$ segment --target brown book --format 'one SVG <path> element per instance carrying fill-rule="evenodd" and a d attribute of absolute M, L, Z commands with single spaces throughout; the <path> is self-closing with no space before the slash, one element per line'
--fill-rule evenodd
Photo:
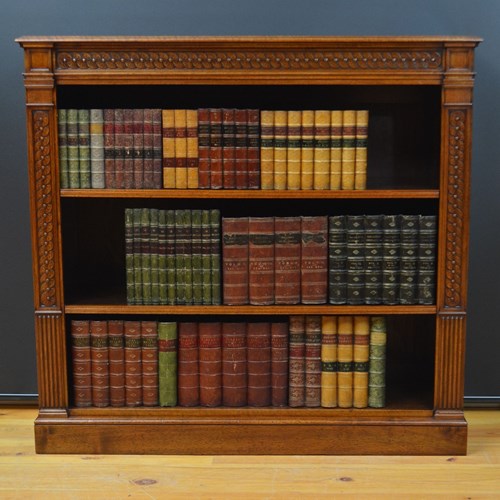
<path fill-rule="evenodd" d="M 109 364 L 110 396 L 110 405 L 114 407 L 123 407 L 125 404 L 125 371 L 124 348 L 124 322 L 121 320 L 108 320 Z"/>
<path fill-rule="evenodd" d="M 304 406 L 305 400 L 305 316 L 290 316 L 289 325 L 289 407 L 299 407 Z"/>
<path fill-rule="evenodd" d="M 73 390 L 74 392 L 73 398 L 75 407 L 87 407 L 92 406 L 92 386 L 91 363 L 90 340 L 90 326 L 89 321 L 83 320 L 71 320 L 72 355 Z"/>
<path fill-rule="evenodd" d="M 160 109 L 152 109 L 152 124 L 153 146 L 153 188 L 158 189 L 162 188 L 162 117 Z"/>
<path fill-rule="evenodd" d="M 328 257 L 328 221 L 326 216 L 303 216 L 301 219 L 301 299 L 303 304 L 321 304 L 326 303 L 327 299 Z"/>
<path fill-rule="evenodd" d="M 144 187 L 144 109 L 133 109 L 133 128 L 134 132 L 133 161 L 134 188 L 141 189 Z"/>
<path fill-rule="evenodd" d="M 114 132 L 114 109 L 104 109 L 103 114 L 104 120 L 103 124 L 104 138 L 104 155 L 105 177 L 105 187 L 109 189 L 111 188 L 115 188 L 115 148 L 114 141 L 115 143 Z"/>
<path fill-rule="evenodd" d="M 248 109 L 247 151 L 248 163 L 248 189 L 260 189 L 260 112 L 256 109 Z"/>
<path fill-rule="evenodd" d="M 235 149 L 236 145 L 236 136 L 235 113 L 235 109 L 222 109 L 222 155 L 223 177 L 223 189 L 236 189 L 236 153 Z"/>
<path fill-rule="evenodd" d="M 222 355 L 221 332 L 221 323 L 217 322 L 209 323 L 203 322 L 199 324 L 199 349 L 200 391 L 200 406 L 215 407 L 222 405 Z"/>
<path fill-rule="evenodd" d="M 163 159 L 162 163 L 163 167 L 163 187 L 167 189 L 172 189 L 176 187 L 175 140 L 175 124 L 174 109 L 164 109 L 162 112 L 162 153 Z"/>
<path fill-rule="evenodd" d="M 273 322 L 271 326 L 271 402 L 273 407 L 285 407 L 288 403 L 288 376 L 289 364 L 288 360 L 289 354 L 289 342 L 288 323 L 284 322 Z"/>
<path fill-rule="evenodd" d="M 187 168 L 187 188 L 192 189 L 196 189 L 199 187 L 198 166 L 198 115 L 196 110 L 187 109 L 186 112 L 186 132 L 187 140 L 186 138 L 187 146 L 186 158 Z"/>
<path fill-rule="evenodd" d="M 141 341 L 142 347 L 141 356 L 142 374 L 143 396 L 143 406 L 158 406 L 159 402 L 158 358 L 158 323 L 155 321 L 141 321 Z"/>
<path fill-rule="evenodd" d="M 114 169 L 115 173 L 114 177 L 115 189 L 123 189 L 125 186 L 125 156 L 126 152 L 125 143 L 125 116 L 124 114 L 125 110 L 121 109 L 114 109 L 114 155 L 115 153 Z"/>
<path fill-rule="evenodd" d="M 319 407 L 321 403 L 321 316 L 306 316 L 305 333 L 305 407 Z"/>
<path fill-rule="evenodd" d="M 143 149 L 142 153 L 143 165 L 143 177 L 142 188 L 147 189 L 155 189 L 154 180 L 153 144 L 153 109 L 143 109 Z"/>
<path fill-rule="evenodd" d="M 274 303 L 274 217 L 249 217 L 249 303 L 255 305 L 268 305 Z"/>
<path fill-rule="evenodd" d="M 235 109 L 234 111 L 235 129 L 235 139 L 234 143 L 235 151 L 235 187 L 238 189 L 248 189 L 248 178 L 249 174 L 248 169 L 248 148 L 247 144 L 248 140 L 248 114 L 246 109 Z"/>
<path fill-rule="evenodd" d="M 353 404 L 353 316 L 338 316 L 338 340 L 337 357 L 338 361 L 337 365 L 338 371 L 338 406 L 341 408 L 350 408 Z"/>
<path fill-rule="evenodd" d="M 212 189 L 221 189 L 223 186 L 223 169 L 222 146 L 222 109 L 216 108 L 209 109 L 210 123 L 210 180 Z"/>
<path fill-rule="evenodd" d="M 300 303 L 301 260 L 301 221 L 299 217 L 275 217 L 274 221 L 275 233 L 275 304 L 296 304 Z"/>
<path fill-rule="evenodd" d="M 134 109 L 125 109 L 123 110 L 115 110 L 119 112 L 123 118 L 122 135 L 117 137 L 117 144 L 119 141 L 123 149 L 123 158 L 119 161 L 123 162 L 123 179 L 124 185 L 122 186 L 126 189 L 130 189 L 134 188 Z"/>
<path fill-rule="evenodd" d="M 140 321 L 124 321 L 125 360 L 125 403 L 127 407 L 142 406 L 142 380 L 141 357 L 141 328 Z"/>
<path fill-rule="evenodd" d="M 370 327 L 370 318 L 367 316 L 354 316 L 354 336 L 353 359 L 353 407 L 358 408 L 366 408 L 368 405 L 368 375 L 369 359 Z"/>
<path fill-rule="evenodd" d="M 209 109 L 203 108 L 198 110 L 198 172 L 199 188 L 202 189 L 210 188 L 210 113 Z"/>
<path fill-rule="evenodd" d="M 230 407 L 239 407 L 247 405 L 247 360 L 246 323 L 241 322 L 237 323 L 222 323 L 222 405 Z"/>
<path fill-rule="evenodd" d="M 179 324 L 178 371 L 178 402 L 179 406 L 190 407 L 199 405 L 200 401 L 199 359 L 198 334 L 198 323 L 194 322 L 181 322 Z"/>
<path fill-rule="evenodd" d="M 90 325 L 91 361 L 92 399 L 92 405 L 98 407 L 104 407 L 109 406 L 109 355 L 108 346 L 107 321 L 91 320 Z"/>
<path fill-rule="evenodd" d="M 175 148 L 175 188 L 180 189 L 187 189 L 188 185 L 187 160 L 187 109 L 174 109 L 174 119 L 175 127 L 174 125 Z"/>
<path fill-rule="evenodd" d="M 222 219 L 223 240 L 222 246 L 223 260 L 223 299 L 225 305 L 241 305 L 248 304 L 249 264 L 248 231 L 248 218 L 228 218 L 226 217 Z"/>
<path fill-rule="evenodd" d="M 266 322 L 261 322 L 257 323 L 248 323 L 247 328 L 247 355 L 248 377 L 248 405 L 259 407 L 270 406 L 272 401 L 271 382 L 271 324 Z"/>

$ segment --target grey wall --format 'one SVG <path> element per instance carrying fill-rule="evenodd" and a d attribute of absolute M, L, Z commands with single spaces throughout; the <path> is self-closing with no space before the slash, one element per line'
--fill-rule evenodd
<path fill-rule="evenodd" d="M 468 35 L 484 37 L 485 41 L 477 50 L 476 69 L 478 74 L 475 99 L 470 258 L 469 310 L 466 375 L 466 395 L 471 396 L 500 396 L 500 364 L 498 358 L 500 335 L 497 309 L 500 302 L 500 231 L 500 197 L 498 193 L 500 185 L 500 97 L 500 2 L 496 0 L 249 0 L 245 2 L 234 0 L 43 0 L 18 0 L 2 2 L 0 21 L 0 43 L 2 58 L 0 64 L 0 257 L 2 262 L 0 274 L 0 394 L 27 394 L 37 392 L 32 311 L 32 292 L 25 135 L 22 51 L 12 40 L 21 35 L 419 35 Z"/>

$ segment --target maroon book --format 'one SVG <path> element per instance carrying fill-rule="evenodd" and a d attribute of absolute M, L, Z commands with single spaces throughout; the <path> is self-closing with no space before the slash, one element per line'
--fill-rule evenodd
<path fill-rule="evenodd" d="M 125 122 L 124 109 L 114 109 L 114 144 L 115 160 L 114 164 L 115 176 L 114 188 L 119 189 L 123 189 L 125 186 L 125 162 L 126 158 L 125 137 Z"/>
<path fill-rule="evenodd" d="M 248 323 L 247 328 L 247 358 L 248 380 L 248 405 L 259 407 L 270 406 L 272 401 L 271 381 L 271 324 L 267 322 L 261 322 L 257 323 Z"/>
<path fill-rule="evenodd" d="M 144 187 L 144 109 L 133 109 L 133 116 L 134 145 L 133 150 L 134 154 L 133 161 L 134 183 L 134 188 L 139 189 Z"/>
<path fill-rule="evenodd" d="M 143 397 L 143 406 L 159 406 L 159 390 L 158 367 L 158 325 L 156 321 L 141 321 L 141 358 Z"/>
<path fill-rule="evenodd" d="M 327 302 L 328 254 L 328 221 L 326 216 L 313 216 L 311 217 L 301 217 L 301 301 L 305 304 L 322 304 Z"/>
<path fill-rule="evenodd" d="M 246 323 L 240 322 L 238 323 L 222 323 L 222 400 L 224 406 L 233 407 L 247 406 L 247 359 L 246 336 Z"/>
<path fill-rule="evenodd" d="M 109 357 L 108 344 L 107 321 L 102 321 L 92 320 L 90 323 L 91 362 L 92 396 L 92 405 L 96 407 L 104 407 L 109 406 Z"/>
<path fill-rule="evenodd" d="M 305 316 L 291 316 L 289 324 L 289 407 L 299 407 L 304 406 L 305 400 Z"/>
<path fill-rule="evenodd" d="M 123 407 L 125 404 L 125 373 L 124 350 L 124 323 L 120 320 L 108 320 L 109 364 L 110 396 L 110 405 L 114 407 Z"/>
<path fill-rule="evenodd" d="M 223 186 L 223 169 L 222 146 L 222 109 L 210 109 L 209 115 L 210 119 L 210 181 L 212 189 L 221 189 Z"/>
<path fill-rule="evenodd" d="M 225 305 L 241 305 L 248 304 L 248 268 L 249 264 L 248 257 L 249 253 L 248 242 L 248 218 L 230 218 L 224 217 L 222 221 L 223 242 L 222 246 L 223 288 L 223 300 Z"/>
<path fill-rule="evenodd" d="M 272 406 L 279 407 L 284 407 L 288 405 L 288 381 L 289 359 L 289 340 L 288 323 L 282 322 L 276 322 L 271 324 L 271 376 Z"/>
<path fill-rule="evenodd" d="M 234 189 L 236 186 L 236 171 L 235 148 L 235 109 L 222 109 L 222 155 L 223 177 L 223 189 Z"/>
<path fill-rule="evenodd" d="M 199 188 L 202 189 L 210 188 L 210 109 L 203 108 L 198 110 L 198 174 Z"/>
<path fill-rule="evenodd" d="M 260 111 L 255 109 L 248 109 L 248 123 L 247 146 L 248 170 L 248 185 L 249 189 L 260 189 Z"/>
<path fill-rule="evenodd" d="M 321 404 L 321 316 L 307 316 L 305 326 L 305 407 L 319 407 Z"/>
<path fill-rule="evenodd" d="M 114 116 L 115 114 L 113 109 L 104 109 L 103 116 L 104 152 L 105 164 L 105 187 L 109 189 L 111 188 L 115 188 L 115 159 Z"/>
<path fill-rule="evenodd" d="M 125 403 L 127 407 L 142 406 L 142 380 L 141 357 L 141 328 L 140 321 L 124 321 L 125 377 Z"/>
<path fill-rule="evenodd" d="M 249 217 L 249 303 L 255 305 L 268 305 L 274 303 L 274 217 Z"/>
<path fill-rule="evenodd" d="M 300 303 L 301 275 L 301 221 L 299 217 L 275 217 L 275 304 L 296 304 Z"/>
<path fill-rule="evenodd" d="M 152 109 L 152 125 L 153 147 L 153 188 L 158 189 L 162 188 L 162 118 L 161 109 Z"/>
<path fill-rule="evenodd" d="M 215 407 L 220 406 L 222 402 L 222 356 L 221 333 L 221 322 L 207 323 L 203 322 L 199 324 L 199 359 L 200 381 L 200 406 Z"/>
<path fill-rule="evenodd" d="M 143 109 L 143 152 L 142 156 L 143 158 L 143 182 L 142 187 L 145 189 L 152 189 L 155 187 L 154 182 L 153 146 L 153 109 Z"/>
<path fill-rule="evenodd" d="M 88 407 L 92 405 L 92 387 L 91 364 L 90 341 L 90 328 L 89 321 L 83 320 L 71 320 L 71 327 L 72 353 L 72 365 L 74 398 L 74 405 L 77 407 Z"/>
<path fill-rule="evenodd" d="M 123 129 L 120 141 L 123 149 L 123 186 L 120 186 L 126 189 L 130 189 L 134 188 L 134 129 L 133 114 L 134 110 L 130 109 L 120 110 L 123 117 L 123 124 L 122 129 Z"/>
<path fill-rule="evenodd" d="M 198 323 L 192 322 L 180 322 L 179 327 L 178 336 L 179 340 L 178 347 L 178 405 L 186 407 L 198 406 L 200 402 L 199 358 Z"/>
<path fill-rule="evenodd" d="M 235 184 L 237 189 L 248 189 L 248 156 L 247 152 L 248 122 L 248 114 L 246 109 L 236 109 L 235 112 Z"/>

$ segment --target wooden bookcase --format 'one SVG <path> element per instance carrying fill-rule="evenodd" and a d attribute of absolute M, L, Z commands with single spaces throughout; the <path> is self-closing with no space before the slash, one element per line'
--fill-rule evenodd
<path fill-rule="evenodd" d="M 481 40 L 467 37 L 24 37 L 17 40 L 24 49 L 36 338 L 40 413 L 35 423 L 36 450 L 42 453 L 259 454 L 466 454 L 467 426 L 463 413 L 463 391 L 465 340 L 473 72 L 474 49 Z M 122 250 L 121 217 L 126 206 L 162 207 L 166 205 L 220 208 L 231 214 L 246 210 L 286 212 L 289 206 L 332 213 L 425 213 L 438 215 L 437 304 L 428 306 L 128 306 L 125 299 L 123 261 L 119 260 Z M 382 409 L 230 408 L 76 408 L 72 406 L 68 325 L 72 318 L 111 317 L 210 317 L 284 316 L 292 314 L 383 314 L 399 325 L 394 351 L 400 366 L 393 374 L 393 386 L 388 386 L 388 406 Z M 59 186 L 57 107 L 210 107 L 214 106 L 268 109 L 345 109 L 362 106 L 371 111 L 367 191 L 160 190 L 62 190 Z M 106 265 L 86 283 L 86 270 L 95 265 L 96 249 L 103 253 L 100 262 Z M 75 244 L 75 234 L 85 234 L 90 244 Z"/>

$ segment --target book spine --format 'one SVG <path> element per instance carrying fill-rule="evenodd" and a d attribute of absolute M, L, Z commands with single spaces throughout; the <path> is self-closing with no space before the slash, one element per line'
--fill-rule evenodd
<path fill-rule="evenodd" d="M 175 125 L 174 110 L 170 109 L 164 109 L 162 112 L 162 139 L 163 159 L 162 163 L 163 167 L 163 187 L 167 189 L 172 189 L 176 187 L 176 172 L 175 165 L 176 167 L 175 152 Z"/>
<path fill-rule="evenodd" d="M 338 386 L 338 406 L 341 408 L 350 408 L 353 404 L 353 316 L 338 316 L 338 346 L 337 350 Z"/>
<path fill-rule="evenodd" d="M 358 408 L 366 408 L 368 405 L 368 380 L 369 358 L 370 322 L 369 316 L 354 316 L 354 337 L 353 360 L 353 407 Z"/>
<path fill-rule="evenodd" d="M 142 285 L 143 281 L 142 270 L 142 208 L 133 209 L 133 268 L 134 276 L 133 280 L 134 286 L 134 302 L 137 306 L 143 304 L 143 289 Z"/>
<path fill-rule="evenodd" d="M 391 305 L 399 304 L 400 260 L 401 243 L 400 242 L 400 217 L 397 215 L 385 215 L 383 219 L 383 267 L 382 276 L 383 286 L 382 295 L 384 304 Z"/>
<path fill-rule="evenodd" d="M 218 108 L 212 108 L 209 110 L 210 124 L 210 186 L 213 189 L 222 189 L 223 185 L 223 169 L 222 146 L 222 110 Z"/>
<path fill-rule="evenodd" d="M 248 119 L 247 134 L 247 160 L 248 180 L 247 185 L 249 189 L 260 189 L 260 168 L 260 112 L 256 109 L 248 109 L 247 112 Z"/>
<path fill-rule="evenodd" d="M 418 304 L 430 305 L 435 303 L 436 265 L 436 248 L 437 226 L 437 217 L 432 215 L 425 216 L 421 215 L 419 219 L 419 236 L 418 259 Z"/>
<path fill-rule="evenodd" d="M 178 366 L 178 405 L 186 407 L 198 406 L 200 401 L 199 394 L 199 366 L 198 323 L 192 322 L 182 322 L 178 324 L 179 331 Z"/>
<path fill-rule="evenodd" d="M 115 155 L 114 144 L 115 140 L 114 133 L 114 109 L 104 109 L 103 113 L 104 117 L 103 129 L 104 133 L 104 165 L 105 187 L 109 189 L 111 188 L 115 188 Z"/>
<path fill-rule="evenodd" d="M 326 110 L 316 110 L 314 116 L 314 183 L 313 188 L 317 190 L 324 190 L 329 189 L 330 175 L 330 134 L 330 111 Z"/>
<path fill-rule="evenodd" d="M 66 125 L 67 135 L 68 159 L 68 165 L 69 187 L 73 189 L 80 188 L 79 146 L 78 121 L 78 110 L 74 109 L 67 109 L 66 113 L 67 119 Z"/>
<path fill-rule="evenodd" d="M 365 286 L 365 237 L 364 220 L 365 216 L 352 215 L 348 215 L 346 219 L 347 233 L 347 303 L 353 305 L 364 304 L 365 300 L 364 290 Z"/>
<path fill-rule="evenodd" d="M 293 111 L 289 110 L 287 114 L 287 189 L 292 190 L 297 190 L 301 189 L 301 131 L 302 111 Z"/>
<path fill-rule="evenodd" d="M 124 334 L 124 322 L 121 320 L 108 320 L 108 327 L 109 361 L 110 402 L 111 407 L 121 407 L 125 406 L 125 367 Z"/>
<path fill-rule="evenodd" d="M 205 109 L 198 109 L 198 155 L 199 161 L 198 165 L 199 183 L 199 188 L 202 189 L 210 188 L 210 169 L 211 171 L 210 162 L 210 118 L 209 109 L 203 108 Z"/>
<path fill-rule="evenodd" d="M 314 186 L 314 111 L 310 110 L 303 110 L 301 116 L 301 190 L 311 190 Z"/>
<path fill-rule="evenodd" d="M 347 239 L 346 216 L 343 215 L 339 216 L 330 216 L 329 221 L 329 303 L 338 305 L 347 303 Z"/>
<path fill-rule="evenodd" d="M 87 189 L 91 188 L 91 176 L 90 153 L 90 109 L 78 109 L 78 132 L 79 154 L 80 185 L 80 188 Z"/>
<path fill-rule="evenodd" d="M 69 188 L 69 173 L 68 154 L 67 131 L 67 109 L 60 109 L 57 111 L 58 121 L 58 146 L 59 162 L 60 184 L 60 188 L 63 189 Z"/>
<path fill-rule="evenodd" d="M 266 305 L 274 303 L 274 219 L 271 217 L 249 217 L 249 280 L 249 303 L 255 305 Z"/>
<path fill-rule="evenodd" d="M 105 187 L 104 168 L 104 145 L 103 122 L 104 121 L 102 109 L 90 109 L 90 150 L 91 172 L 91 187 L 95 189 L 101 189 Z"/>
<path fill-rule="evenodd" d="M 328 257 L 328 220 L 326 216 L 317 216 L 307 217 L 303 216 L 301 219 L 301 299 L 303 304 L 322 304 L 327 302 Z"/>
<path fill-rule="evenodd" d="M 321 404 L 321 316 L 306 316 L 305 333 L 305 407 L 319 407 Z"/>
<path fill-rule="evenodd" d="M 186 305 L 186 278 L 185 255 L 187 243 L 187 229 L 185 226 L 185 219 L 184 214 L 185 210 L 175 210 L 175 272 L 175 303 L 179 305 Z"/>
<path fill-rule="evenodd" d="M 177 303 L 177 286 L 176 277 L 177 273 L 176 268 L 177 264 L 176 255 L 176 219 L 174 210 L 166 210 L 166 262 L 167 270 L 166 268 L 167 282 L 167 302 L 169 305 L 173 305 Z"/>
<path fill-rule="evenodd" d="M 141 356 L 141 346 L 140 321 L 124 321 L 124 347 L 125 369 L 125 405 L 128 407 L 142 406 L 142 379 Z"/>
<path fill-rule="evenodd" d="M 331 124 L 330 137 L 331 141 L 330 158 L 330 190 L 337 190 L 341 189 L 342 183 L 342 141 L 343 119 L 343 112 L 339 110 L 331 110 Z"/>
<path fill-rule="evenodd" d="M 290 316 L 289 325 L 289 407 L 299 407 L 304 406 L 305 400 L 305 316 Z"/>
<path fill-rule="evenodd" d="M 355 168 L 354 189 L 359 190 L 366 189 L 367 181 L 367 151 L 368 129 L 368 119 L 369 115 L 368 110 L 358 110 L 356 113 L 356 129 L 355 152 Z"/>
<path fill-rule="evenodd" d="M 123 172 L 123 185 L 119 187 L 130 189 L 134 188 L 134 109 L 124 109 L 122 110 L 117 110 L 123 122 L 119 125 L 120 133 L 117 138 L 117 145 L 120 144 L 120 161 L 121 169 Z"/>
<path fill-rule="evenodd" d="M 289 340 L 288 323 L 284 322 L 273 322 L 271 325 L 271 404 L 275 407 L 285 407 L 288 403 L 288 396 L 289 348 Z"/>
<path fill-rule="evenodd" d="M 167 268 L 167 225 L 166 210 L 158 210 L 158 262 L 159 304 L 164 305 L 168 304 L 168 291 Z"/>
<path fill-rule="evenodd" d="M 125 124 L 125 111 L 129 111 L 131 110 L 115 109 L 114 112 L 114 154 L 115 158 L 114 167 L 114 177 L 115 183 L 114 187 L 117 189 L 121 189 L 125 188 L 126 166 L 125 161 L 130 158 L 126 156 L 127 152 L 125 141 L 126 137 Z"/>
<path fill-rule="evenodd" d="M 154 305 L 160 305 L 159 278 L 159 209 L 150 209 L 150 263 L 151 285 L 151 303 Z"/>
<path fill-rule="evenodd" d="M 73 388 L 73 402 L 76 407 L 88 407 L 92 406 L 92 381 L 90 339 L 90 326 L 89 321 L 83 320 L 71 320 L 71 338 L 72 360 Z"/>
<path fill-rule="evenodd" d="M 365 230 L 365 303 L 371 305 L 382 304 L 383 298 L 383 223 L 384 215 L 366 215 L 364 220 Z"/>
<path fill-rule="evenodd" d="M 274 179 L 273 181 L 274 189 L 279 190 L 283 190 L 287 189 L 287 133 L 288 111 L 274 111 L 274 139 L 273 143 L 274 149 Z"/>
<path fill-rule="evenodd" d="M 188 186 L 187 163 L 187 109 L 174 109 L 174 124 L 175 146 L 175 188 L 180 189 L 186 189 Z"/>
<path fill-rule="evenodd" d="M 198 324 L 199 330 L 199 359 L 200 381 L 200 405 L 208 407 L 216 407 L 221 405 L 222 401 L 222 345 L 221 322 L 207 323 L 202 322 Z"/>
<path fill-rule="evenodd" d="M 263 407 L 271 405 L 271 326 L 269 322 L 261 323 L 248 323 L 247 328 L 247 346 L 248 380 L 248 405 L 255 407 Z"/>
<path fill-rule="evenodd" d="M 412 305 L 417 303 L 418 260 L 419 219 L 419 215 L 401 215 L 401 259 L 400 264 L 401 268 L 400 275 L 400 304 L 405 305 Z"/>
<path fill-rule="evenodd" d="M 126 275 L 126 287 L 127 305 L 133 305 L 136 303 L 135 290 L 134 258 L 134 226 L 133 209 L 125 209 L 125 253 Z"/>
<path fill-rule="evenodd" d="M 337 317 L 329 315 L 321 318 L 321 407 L 332 408 L 337 407 L 337 346 L 338 342 L 337 331 Z"/>
<path fill-rule="evenodd" d="M 191 224 L 192 224 L 191 244 L 192 260 L 192 303 L 198 305 L 203 304 L 203 282 L 202 243 L 202 210 L 192 210 Z"/>
<path fill-rule="evenodd" d="M 261 132 L 260 162 L 261 168 L 261 189 L 265 190 L 274 189 L 274 111 L 264 110 L 260 112 Z"/>
<path fill-rule="evenodd" d="M 296 304 L 300 303 L 301 260 L 301 222 L 299 217 L 275 217 L 275 304 Z"/>
<path fill-rule="evenodd" d="M 155 189 L 154 178 L 154 174 L 153 143 L 154 139 L 153 132 L 153 109 L 143 109 L 143 147 L 142 151 L 143 167 L 143 171 L 142 188 L 147 189 Z"/>
<path fill-rule="evenodd" d="M 346 190 L 350 190 L 354 189 L 355 185 L 354 181 L 355 177 L 356 131 L 356 111 L 350 110 L 345 110 L 343 114 L 342 141 L 342 189 Z"/>
<path fill-rule="evenodd" d="M 144 178 L 145 174 L 144 169 L 144 109 L 133 109 L 133 139 L 134 143 L 133 148 L 133 177 L 134 181 L 133 186 L 136 189 L 142 189 L 144 186 Z"/>
<path fill-rule="evenodd" d="M 151 216 L 151 210 L 147 208 L 143 208 L 141 211 L 141 264 L 142 286 L 142 303 L 146 305 L 152 305 L 151 282 L 151 226 L 150 222 Z"/>
<path fill-rule="evenodd" d="M 221 223 L 220 210 L 216 209 L 210 209 L 210 223 L 211 257 L 211 287 L 212 305 L 218 305 L 222 304 L 221 289 Z"/>
<path fill-rule="evenodd" d="M 241 322 L 239 323 L 222 323 L 222 402 L 223 406 L 234 407 L 239 407 L 247 405 L 247 358 L 246 323 Z"/>
<path fill-rule="evenodd" d="M 185 273 L 185 304 L 192 304 L 193 300 L 192 271 L 192 214 L 191 210 L 184 210 L 183 213 L 184 242 L 183 253 L 183 258 Z"/>
<path fill-rule="evenodd" d="M 202 217 L 201 228 L 202 239 L 201 244 L 201 250 L 202 254 L 201 258 L 202 262 L 202 301 L 204 305 L 212 305 L 212 288 L 211 265 L 211 240 L 210 217 L 210 210 L 202 210 L 201 217 Z"/>
<path fill-rule="evenodd" d="M 173 322 L 158 322 L 158 351 L 159 391 L 159 404 L 163 407 L 172 407 L 177 405 L 177 323 Z"/>
<path fill-rule="evenodd" d="M 368 406 L 376 408 L 381 408 L 385 406 L 386 378 L 386 352 L 387 334 L 386 321 L 384 317 L 372 317 L 370 325 L 370 341 L 369 364 L 369 383 Z"/>
<path fill-rule="evenodd" d="M 234 109 L 235 133 L 234 145 L 235 167 L 235 187 L 238 189 L 247 189 L 249 186 L 249 159 L 248 157 L 249 149 L 247 145 L 249 132 L 248 131 L 248 110 L 244 109 Z"/>
<path fill-rule="evenodd" d="M 141 321 L 141 359 L 143 390 L 143 406 L 158 406 L 159 402 L 159 387 L 158 364 L 158 323 L 155 321 Z"/>
<path fill-rule="evenodd" d="M 187 187 L 190 189 L 196 189 L 199 187 L 198 166 L 198 115 L 197 110 L 188 109 L 186 112 L 186 124 L 187 146 Z"/>
<path fill-rule="evenodd" d="M 236 145 L 236 136 L 235 113 L 235 109 L 222 109 L 222 156 L 223 178 L 223 189 L 236 189 L 236 153 L 235 149 Z"/>
<path fill-rule="evenodd" d="M 152 127 L 153 145 L 152 149 L 153 161 L 153 189 L 162 189 L 162 113 L 161 109 L 152 109 Z"/>

